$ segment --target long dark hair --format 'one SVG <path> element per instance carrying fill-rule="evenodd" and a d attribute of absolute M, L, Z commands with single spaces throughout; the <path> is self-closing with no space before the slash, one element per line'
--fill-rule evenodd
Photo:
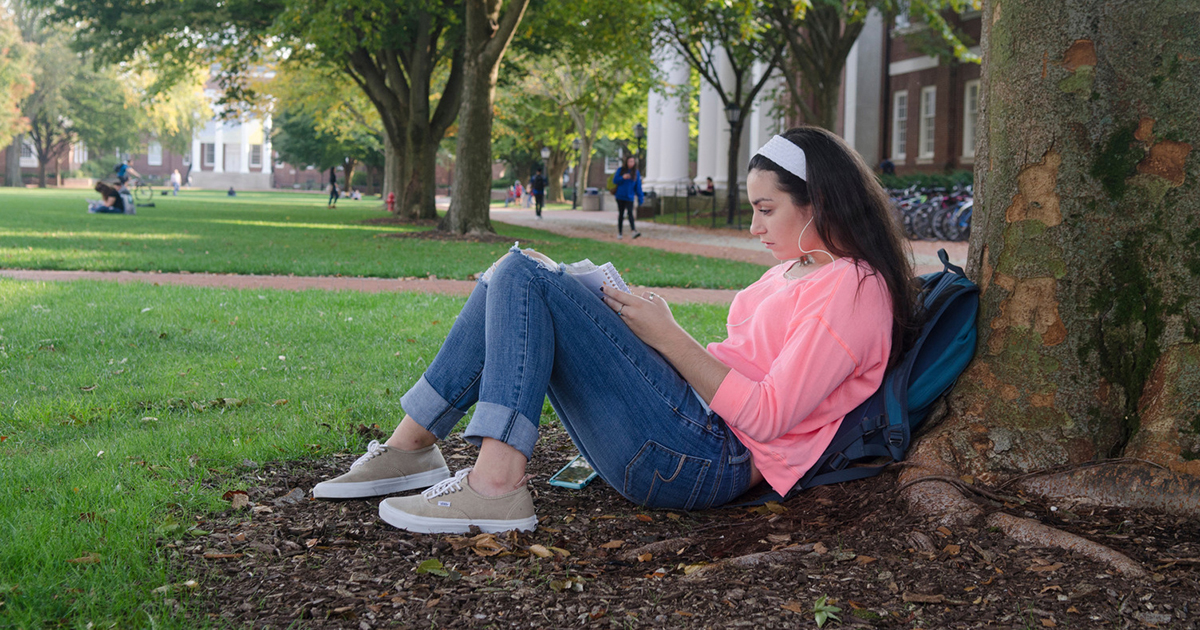
<path fill-rule="evenodd" d="M 616 173 L 619 176 L 629 172 L 635 179 L 640 175 L 637 158 L 634 156 L 627 156 L 621 159 L 621 165 Z M 635 160 L 635 165 L 632 169 L 628 168 L 628 161 L 631 159 Z"/>
<path fill-rule="evenodd" d="M 836 135 L 818 127 L 804 126 L 791 129 L 779 135 L 804 150 L 807 166 L 807 182 L 763 156 L 756 155 L 750 160 L 749 169 L 775 172 L 781 189 L 789 194 L 798 207 L 811 205 L 814 227 L 831 254 L 864 263 L 881 277 L 889 292 L 893 307 L 893 333 L 889 367 L 894 366 L 915 337 L 917 326 L 912 268 L 905 253 L 901 232 L 893 214 L 888 196 L 873 173 L 858 154 Z"/>

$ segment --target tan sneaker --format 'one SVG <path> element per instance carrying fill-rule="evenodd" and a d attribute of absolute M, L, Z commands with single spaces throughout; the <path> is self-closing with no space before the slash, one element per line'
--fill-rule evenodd
<path fill-rule="evenodd" d="M 398 528 L 419 533 L 468 533 L 472 525 L 484 532 L 492 533 L 513 530 L 529 531 L 536 528 L 537 522 L 531 495 L 526 484 L 513 491 L 496 497 L 485 497 L 471 489 L 467 480 L 468 468 L 426 490 L 420 495 L 385 499 L 380 505 L 379 513 L 382 520 Z"/>
<path fill-rule="evenodd" d="M 317 484 L 312 490 L 314 498 L 331 499 L 360 498 L 378 496 L 429 487 L 447 478 L 450 474 L 443 457 L 436 445 L 415 451 L 402 451 L 372 440 L 366 453 L 352 464 L 349 472 L 334 479 Z"/>

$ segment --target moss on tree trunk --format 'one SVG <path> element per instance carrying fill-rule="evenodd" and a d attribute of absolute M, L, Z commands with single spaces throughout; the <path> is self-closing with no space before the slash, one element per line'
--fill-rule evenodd
<path fill-rule="evenodd" d="M 982 286 L 978 353 L 949 400 L 949 416 L 916 447 L 917 458 L 936 459 L 985 481 L 1042 468 L 1121 455 L 1143 457 L 1182 472 L 1200 473 L 1200 404 L 1195 396 L 1200 349 L 1200 157 L 1193 149 L 1200 140 L 1200 6 L 1188 0 L 1153 3 L 1122 1 L 996 0 L 985 3 L 983 15 L 983 86 L 976 169 L 976 211 L 967 273 Z"/>

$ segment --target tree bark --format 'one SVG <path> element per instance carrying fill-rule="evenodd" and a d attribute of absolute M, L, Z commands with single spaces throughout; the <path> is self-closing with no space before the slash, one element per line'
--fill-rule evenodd
<path fill-rule="evenodd" d="M 1200 421 L 1194 399 L 1200 388 L 1200 190 L 1192 149 L 1200 139 L 1200 120 L 1193 105 L 1200 100 L 1200 8 L 1186 0 L 1150 4 L 1127 1 L 989 0 L 983 10 L 981 120 L 975 171 L 975 211 L 967 273 L 982 286 L 977 355 L 949 399 L 949 417 L 914 448 L 915 460 L 938 463 L 987 483 L 1020 473 L 1123 455 L 1152 461 L 1177 474 L 1200 476 Z M 1026 484 L 1044 494 L 1055 495 L 1055 484 Z M 1169 492 L 1163 485 L 1145 484 L 1140 492 Z M 923 469 L 910 466 L 901 479 L 920 477 Z"/>
<path fill-rule="evenodd" d="M 530 0 L 511 0 L 501 17 L 501 0 L 466 0 L 462 103 L 459 111 L 456 144 L 456 163 L 449 210 L 439 224 L 439 230 L 462 234 L 493 232 L 489 218 L 491 181 L 491 136 L 495 87 L 500 61 Z"/>
<path fill-rule="evenodd" d="M 547 198 L 547 203 L 565 203 L 562 183 L 563 175 L 568 165 L 569 152 L 555 148 L 551 149 L 551 153 L 546 166 L 546 175 L 548 179 Z"/>
<path fill-rule="evenodd" d="M 730 131 L 730 144 L 728 150 L 727 185 L 726 190 L 727 218 L 727 225 L 733 225 L 740 203 L 740 189 L 738 181 L 738 176 L 741 144 L 740 140 L 744 125 L 744 121 L 740 120 L 735 124 L 731 124 Z"/>
<path fill-rule="evenodd" d="M 12 142 L 7 149 L 5 180 L 5 185 L 11 187 L 23 186 L 19 162 L 24 135 L 22 134 L 16 134 L 13 138 Z"/>

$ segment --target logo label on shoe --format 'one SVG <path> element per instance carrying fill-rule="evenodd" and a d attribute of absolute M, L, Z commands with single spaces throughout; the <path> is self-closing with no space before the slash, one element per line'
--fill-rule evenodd
<path fill-rule="evenodd" d="M 438 501 L 439 508 L 440 507 L 450 507 L 452 504 L 448 501 Z"/>

